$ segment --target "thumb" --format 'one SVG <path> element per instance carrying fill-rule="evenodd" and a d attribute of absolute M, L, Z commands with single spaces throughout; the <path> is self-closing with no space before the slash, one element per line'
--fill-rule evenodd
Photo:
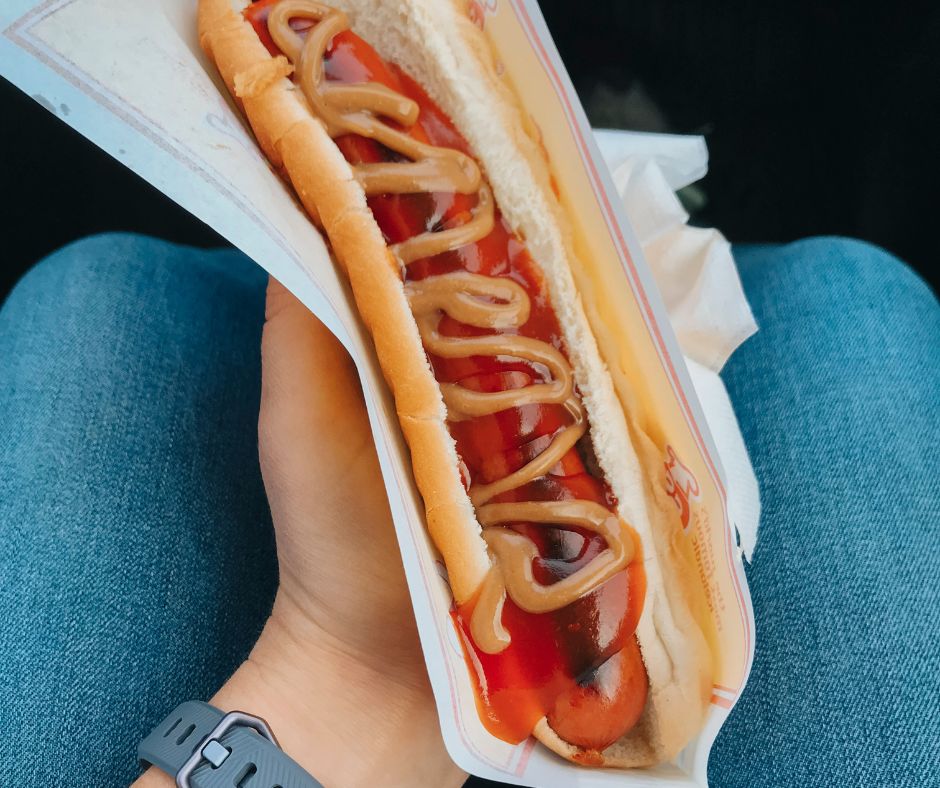
<path fill-rule="evenodd" d="M 324 483 L 316 485 L 320 490 L 329 489 L 328 481 L 372 440 L 358 377 L 352 360 L 340 341 L 289 291 L 273 277 L 269 281 L 266 304 L 266 319 L 262 336 L 262 388 L 259 435 L 262 469 L 269 496 L 276 499 L 281 491 L 289 493 L 296 484 L 309 489 L 313 479 Z"/>
<path fill-rule="evenodd" d="M 268 285 L 266 319 L 262 337 L 262 394 L 259 421 L 259 447 L 261 466 L 276 534 L 282 599 L 306 613 L 317 637 L 326 632 L 360 658 L 372 659 L 381 654 L 384 670 L 395 664 L 413 665 L 419 658 L 415 628 L 407 625 L 410 604 L 384 486 L 356 369 L 344 347 L 308 309 L 273 277 Z"/>

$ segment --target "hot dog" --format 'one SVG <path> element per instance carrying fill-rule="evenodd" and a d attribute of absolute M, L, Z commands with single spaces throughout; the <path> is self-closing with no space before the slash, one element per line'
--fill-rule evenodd
<path fill-rule="evenodd" d="M 497 79 L 487 40 L 460 2 L 355 0 L 199 0 L 199 40 L 244 111 L 266 156 L 290 183 L 345 269 L 396 403 L 431 535 L 446 564 L 455 602 L 453 614 L 477 688 L 481 720 L 493 734 L 513 743 L 533 735 L 556 752 L 583 765 L 640 766 L 671 759 L 699 729 L 710 695 L 710 659 L 690 606 L 689 587 L 671 547 L 674 531 L 660 512 L 636 444 L 649 439 L 632 435 L 574 288 L 570 267 L 577 264 L 547 162 L 508 87 Z"/>

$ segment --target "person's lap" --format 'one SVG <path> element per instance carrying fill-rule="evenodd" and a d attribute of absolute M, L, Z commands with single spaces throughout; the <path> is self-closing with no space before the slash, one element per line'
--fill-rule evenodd
<path fill-rule="evenodd" d="M 761 329 L 731 359 L 723 373 L 760 484 L 763 510 L 758 546 L 748 576 L 757 624 L 755 659 L 749 683 L 711 753 L 710 776 L 715 785 L 935 785 L 940 739 L 940 654 L 936 646 L 940 572 L 937 526 L 940 521 L 940 465 L 936 458 L 936 409 L 940 399 L 940 309 L 926 285 L 894 258 L 861 242 L 817 239 L 780 247 L 753 247 L 737 251 L 742 280 Z"/>
<path fill-rule="evenodd" d="M 135 745 L 178 701 L 209 697 L 244 659 L 269 612 L 276 583 L 273 536 L 258 465 L 256 424 L 260 395 L 259 346 L 264 307 L 264 273 L 235 252 L 204 253 L 142 238 L 112 236 L 88 240 L 55 253 L 26 275 L 0 311 L 0 653 L 0 730 L 19 734 L 0 737 L 0 764 L 23 785 L 126 785 L 136 774 Z"/>
<path fill-rule="evenodd" d="M 264 275 L 238 252 L 200 252 L 132 236 L 107 236 L 71 246 L 41 263 L 23 280 L 0 311 L 0 728 L 21 734 L 0 738 L 0 764 L 22 784 L 123 785 L 135 775 L 135 744 L 172 704 L 211 693 L 247 653 L 270 607 L 276 580 L 272 536 L 255 453 Z M 940 396 L 936 351 L 940 338 L 940 310 L 926 286 L 894 259 L 864 244 L 828 239 L 783 246 L 738 248 L 739 266 L 762 331 L 733 356 L 724 373 L 761 485 L 764 509 L 760 541 L 749 575 L 757 620 L 757 651 L 750 683 L 714 746 L 709 777 L 715 785 L 929 784 L 937 738 L 940 665 L 932 637 L 938 623 L 938 549 L 934 529 L 940 510 L 933 413 Z"/>

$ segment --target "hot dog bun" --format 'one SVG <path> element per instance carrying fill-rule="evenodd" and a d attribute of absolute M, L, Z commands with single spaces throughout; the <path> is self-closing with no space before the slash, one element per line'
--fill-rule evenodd
<path fill-rule="evenodd" d="M 620 516 L 634 528 L 642 542 L 648 591 L 637 635 L 650 683 L 649 699 L 639 725 L 591 760 L 610 766 L 643 766 L 671 759 L 701 727 L 710 696 L 710 654 L 692 611 L 692 585 L 686 558 L 676 546 L 678 518 L 663 506 L 661 453 L 644 434 L 631 430 L 579 300 L 570 269 L 578 264 L 568 237 L 567 220 L 550 187 L 550 172 L 514 95 L 496 75 L 488 39 L 467 17 L 464 3 L 435 0 L 330 0 L 329 5 L 348 12 L 353 28 L 387 60 L 399 64 L 427 90 L 469 142 L 507 220 L 524 241 L 545 275 L 587 416 L 597 459 L 619 503 Z M 268 160 L 286 173 L 308 213 L 325 232 L 337 259 L 347 271 L 360 315 L 373 336 L 379 361 L 394 397 L 403 432 L 410 448 L 416 482 L 425 502 L 429 531 L 446 564 L 455 601 L 463 603 L 475 595 L 490 565 L 485 542 L 459 474 L 457 450 L 445 424 L 446 410 L 405 296 L 399 270 L 366 203 L 365 195 L 346 161 L 291 80 L 285 59 L 272 57 L 241 14 L 249 0 L 199 0 L 199 41 L 244 111 Z M 561 739 L 543 718 L 533 733 L 547 746 L 567 758 L 584 762 L 583 751 Z"/>

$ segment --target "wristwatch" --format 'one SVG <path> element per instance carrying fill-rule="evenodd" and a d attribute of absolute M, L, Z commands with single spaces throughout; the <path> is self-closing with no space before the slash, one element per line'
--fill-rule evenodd
<path fill-rule="evenodd" d="M 202 701 L 187 701 L 177 707 L 138 746 L 138 757 L 144 767 L 153 765 L 175 777 L 178 788 L 296 788 L 322 788 L 321 784 L 281 750 L 270 728 L 263 719 L 238 711 L 226 713 Z"/>

